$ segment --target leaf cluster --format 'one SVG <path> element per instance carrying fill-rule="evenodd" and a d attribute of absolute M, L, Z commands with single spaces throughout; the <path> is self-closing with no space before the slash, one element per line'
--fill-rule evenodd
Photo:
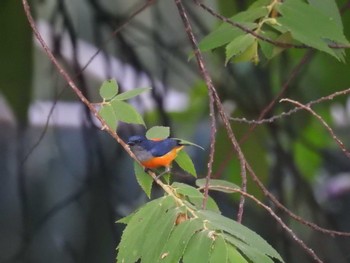
<path fill-rule="evenodd" d="M 211 199 L 206 210 L 202 210 L 201 206 L 204 196 L 199 190 L 185 184 L 173 183 L 170 187 L 173 194 L 151 201 L 134 213 L 118 221 L 127 225 L 123 233 L 118 249 L 117 263 L 133 263 L 139 260 L 144 263 L 160 263 L 167 262 L 172 263 L 181 262 L 185 263 L 202 262 L 219 263 L 255 262 L 274 263 L 274 259 L 280 262 L 284 262 L 280 255 L 263 239 L 257 234 L 239 223 L 221 215 L 215 201 Z M 217 180 L 212 187 L 221 187 L 234 189 L 231 184 L 223 181 Z M 199 181 L 199 185 L 204 183 Z"/>
<path fill-rule="evenodd" d="M 257 0 L 247 10 L 239 13 L 230 18 L 231 23 L 224 22 L 201 41 L 199 46 L 202 51 L 207 51 L 212 50 L 225 45 L 225 50 L 226 64 L 230 61 L 237 62 L 251 61 L 257 64 L 261 53 L 269 60 L 286 49 L 292 47 L 310 47 L 325 52 L 339 60 L 344 61 L 345 52 L 343 47 L 350 47 L 350 43 L 343 34 L 343 27 L 338 9 L 334 0 L 316 1 L 312 0 L 308 0 L 307 3 L 301 0 L 288 0 L 284 1 L 272 0 Z"/>

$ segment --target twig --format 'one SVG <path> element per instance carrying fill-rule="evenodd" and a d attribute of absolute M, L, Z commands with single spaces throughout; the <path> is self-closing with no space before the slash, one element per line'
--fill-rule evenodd
<path fill-rule="evenodd" d="M 187 33 L 193 48 L 197 63 L 200 70 L 202 76 L 206 83 L 208 90 L 210 99 L 213 96 L 217 108 L 221 118 L 222 119 L 230 140 L 233 146 L 234 150 L 238 153 L 241 169 L 242 188 L 245 192 L 247 183 L 246 172 L 246 160 L 241 150 L 237 140 L 234 134 L 230 125 L 229 120 L 223 108 L 222 104 L 214 86 L 211 78 L 206 68 L 202 54 L 198 47 L 197 41 L 191 29 L 189 21 L 186 15 L 185 10 L 182 4 L 181 0 L 175 0 L 180 15 L 182 19 Z M 243 212 L 244 204 L 244 196 L 241 196 L 237 217 L 237 221 L 240 222 L 242 221 Z M 210 187 L 209 186 L 208 181 L 206 184 L 206 188 Z M 207 166 L 211 168 L 211 164 Z"/>
<path fill-rule="evenodd" d="M 285 99 L 281 99 L 280 102 L 289 102 L 303 109 L 308 111 L 320 121 L 322 125 L 326 128 L 332 137 L 336 142 L 345 155 L 350 159 L 350 153 L 346 148 L 342 141 L 336 136 L 332 129 L 323 119 L 323 118 L 310 108 L 310 106 L 308 106 L 304 105 L 297 101 L 286 98 Z"/>
<path fill-rule="evenodd" d="M 202 208 L 205 209 L 207 205 L 209 184 L 212 172 L 212 167 L 214 159 L 215 148 L 216 126 L 215 110 L 214 105 L 215 102 L 213 92 L 213 86 L 212 81 L 204 64 L 204 61 L 200 51 L 199 50 L 197 41 L 193 33 L 193 31 L 185 10 L 184 6 L 182 4 L 181 0 L 175 0 L 179 13 L 184 25 L 185 29 L 193 48 L 197 61 L 199 67 L 202 75 L 207 85 L 209 98 L 209 103 L 211 123 L 211 132 L 210 153 L 208 163 L 208 169 L 206 177 L 206 181 L 204 189 L 204 196 L 203 201 Z"/>

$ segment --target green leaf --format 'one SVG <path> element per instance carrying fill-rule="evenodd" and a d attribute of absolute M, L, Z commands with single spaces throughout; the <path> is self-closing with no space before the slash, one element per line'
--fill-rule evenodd
<path fill-rule="evenodd" d="M 187 247 L 188 243 L 191 238 L 198 230 L 203 229 L 203 223 L 201 219 L 196 218 L 194 219 L 190 219 L 185 221 L 174 227 L 173 231 L 170 236 L 168 240 L 162 250 L 162 259 L 157 262 L 164 263 L 172 263 L 179 262 L 181 258 L 184 253 L 185 248 Z"/>
<path fill-rule="evenodd" d="M 237 251 L 236 247 L 232 246 L 229 242 L 227 245 L 227 250 L 229 261 L 229 263 L 248 263 L 248 261 Z"/>
<path fill-rule="evenodd" d="M 234 39 L 247 33 L 244 32 L 244 31 L 229 24 L 224 24 L 212 32 L 208 35 L 199 43 L 199 47 L 203 52 L 215 49 L 216 48 L 220 47 L 230 42 Z M 246 22 L 241 24 L 248 29 L 252 30 L 256 28 L 258 24 L 254 23 L 248 23 Z"/>
<path fill-rule="evenodd" d="M 134 164 L 134 170 L 137 181 L 148 197 L 150 198 L 153 181 L 153 179 L 149 174 L 145 172 L 143 167 L 135 161 Z"/>
<path fill-rule="evenodd" d="M 99 111 L 99 114 L 101 117 L 106 123 L 110 129 L 115 131 L 117 127 L 117 119 L 115 115 L 114 111 L 111 105 L 109 104 L 104 104 L 106 105 L 102 105 Z"/>
<path fill-rule="evenodd" d="M 155 126 L 151 128 L 146 132 L 146 137 L 149 139 L 164 139 L 169 137 L 170 135 L 170 129 L 169 127 L 161 126 Z"/>
<path fill-rule="evenodd" d="M 172 187 L 174 187 L 177 193 L 186 196 L 190 204 L 195 205 L 193 206 L 197 209 L 201 209 L 202 207 L 204 196 L 199 190 L 189 185 L 176 182 L 172 184 Z M 220 211 L 215 201 L 209 196 L 207 198 L 207 206 L 206 208 L 210 210 L 215 212 L 220 213 Z"/>
<path fill-rule="evenodd" d="M 145 126 L 144 120 L 143 120 L 142 116 L 138 113 L 134 107 L 127 103 L 119 100 L 113 99 L 111 102 L 115 115 L 117 119 L 118 120 L 127 123 L 140 124 Z"/>
<path fill-rule="evenodd" d="M 197 262 L 204 263 L 209 262 L 209 253 L 211 249 L 211 246 L 213 242 L 213 231 L 205 230 L 201 230 L 203 231 L 198 232 L 194 235 L 193 235 L 188 244 L 185 251 L 183 258 L 183 263 L 192 263 Z"/>
<path fill-rule="evenodd" d="M 132 217 L 124 231 L 120 242 L 118 248 L 117 262 L 130 263 L 134 263 L 141 257 L 143 245 L 147 242 L 152 241 L 147 234 L 147 229 L 157 223 L 157 222 L 163 215 L 167 210 L 176 205 L 174 199 L 169 196 L 161 198 L 152 201 L 143 206 L 141 209 L 134 213 Z M 143 233 L 142 235 L 139 233 Z"/>
<path fill-rule="evenodd" d="M 251 262 L 258 263 L 273 263 L 275 262 L 262 251 L 258 250 L 253 247 L 248 245 L 240 240 L 233 237 L 227 234 L 223 234 L 226 240 L 239 249 L 245 256 L 251 260 Z"/>
<path fill-rule="evenodd" d="M 162 256 L 162 250 L 169 237 L 171 232 L 175 226 L 175 222 L 178 214 L 184 211 L 179 208 L 169 209 L 164 211 L 155 224 L 149 226 L 147 230 L 147 235 L 150 237 L 148 242 L 144 243 L 142 249 L 142 262 L 157 262 Z"/>
<path fill-rule="evenodd" d="M 335 0 L 321 0 L 323 1 L 317 0 L 308 0 L 309 3 L 327 16 L 331 18 L 337 24 L 341 30 L 343 30 L 343 26 L 341 17 L 339 11 L 338 7 Z"/>
<path fill-rule="evenodd" d="M 249 34 L 244 34 L 246 35 L 242 35 L 236 38 L 232 41 L 226 46 L 226 61 L 225 63 L 227 64 L 229 60 L 233 57 L 236 57 L 242 54 L 253 45 L 254 42 L 256 42 L 256 38 L 253 35 Z M 248 61 L 252 59 L 248 57 Z"/>
<path fill-rule="evenodd" d="M 118 85 L 116 81 L 117 80 L 112 79 L 111 80 L 107 80 L 103 82 L 101 86 L 99 91 L 100 95 L 102 98 L 107 100 L 111 99 L 116 95 L 118 94 Z"/>
<path fill-rule="evenodd" d="M 209 185 L 209 189 L 211 190 L 220 191 L 226 193 L 235 193 L 234 189 L 240 189 L 240 187 L 235 184 L 224 180 L 214 179 L 210 179 Z M 202 179 L 197 179 L 196 181 L 196 185 L 201 188 L 204 188 L 206 183 L 206 179 L 204 178 Z"/>
<path fill-rule="evenodd" d="M 212 250 L 210 253 L 210 263 L 218 263 L 218 262 L 222 263 L 226 263 L 228 260 L 228 256 L 227 245 L 225 240 L 222 236 L 221 234 L 220 234 L 215 237 L 215 241 L 214 241 Z M 240 261 L 235 261 L 238 262 Z"/>
<path fill-rule="evenodd" d="M 208 226 L 216 230 L 224 231 L 233 236 L 235 240 L 239 240 L 243 242 L 249 246 L 256 249 L 256 250 L 269 256 L 277 259 L 283 262 L 283 260 L 276 250 L 270 246 L 267 242 L 256 233 L 241 224 L 237 223 L 236 221 L 232 220 L 214 212 L 207 210 L 200 210 L 197 214 L 200 218 L 208 220 Z"/>
<path fill-rule="evenodd" d="M 128 91 L 125 92 L 117 95 L 114 99 L 119 100 L 126 100 L 134 97 L 141 94 L 142 93 L 146 91 L 148 91 L 152 89 L 148 87 L 144 88 L 138 88 Z"/>
<path fill-rule="evenodd" d="M 197 177 L 196 171 L 193 163 L 191 159 L 187 153 L 187 152 L 184 151 L 182 149 L 179 153 L 178 151 L 177 158 L 176 156 L 175 161 L 182 169 L 195 177 Z"/>
<path fill-rule="evenodd" d="M 294 39 L 314 48 L 325 52 L 342 61 L 344 60 L 344 54 L 340 52 L 336 52 L 327 45 L 332 41 L 339 44 L 349 45 L 348 41 L 343 34 L 342 29 L 334 20 L 334 18 L 327 16 L 318 9 L 299 0 L 286 0 L 286 1 L 278 5 L 278 11 L 283 15 L 276 20 L 290 31 Z"/>

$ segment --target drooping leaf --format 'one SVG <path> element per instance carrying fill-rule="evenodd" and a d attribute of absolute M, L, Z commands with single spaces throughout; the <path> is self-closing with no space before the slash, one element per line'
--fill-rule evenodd
<path fill-rule="evenodd" d="M 309 3 L 327 16 L 331 18 L 341 29 L 342 31 L 343 27 L 342 20 L 340 15 L 338 7 L 335 0 L 321 0 L 323 1 L 315 0 L 307 0 Z"/>
<path fill-rule="evenodd" d="M 150 237 L 146 234 L 148 227 L 152 225 L 156 224 L 160 217 L 161 218 L 165 211 L 176 205 L 174 199 L 170 196 L 157 199 L 150 202 L 145 205 L 133 215 L 124 231 L 120 242 L 118 248 L 117 262 L 130 263 L 135 263 L 142 255 L 142 248 L 144 243 L 149 242 Z"/>
<path fill-rule="evenodd" d="M 118 94 L 119 87 L 116 81 L 117 80 L 111 79 L 103 82 L 101 86 L 99 91 L 100 95 L 103 99 L 109 100 L 113 98 L 114 96 Z"/>
<path fill-rule="evenodd" d="M 162 254 L 161 259 L 157 262 L 162 263 L 172 263 L 179 262 L 183 255 L 185 249 L 188 243 L 191 238 L 198 230 L 203 229 L 203 223 L 200 219 L 196 218 L 187 220 L 180 224 L 175 226 L 168 240 L 162 250 Z"/>
<path fill-rule="evenodd" d="M 256 40 L 256 39 L 253 35 L 249 34 L 245 34 L 238 37 L 231 41 L 226 47 L 226 63 L 233 57 L 240 55 L 253 45 L 253 44 Z"/>
<path fill-rule="evenodd" d="M 170 129 L 169 127 L 161 126 L 155 126 L 151 128 L 146 132 L 146 137 L 149 139 L 164 139 L 169 137 L 170 135 Z"/>
<path fill-rule="evenodd" d="M 183 151 L 178 152 L 177 156 L 175 160 L 175 161 L 182 169 L 195 177 L 197 177 L 196 171 L 193 163 L 192 160 L 186 152 L 182 150 Z"/>
<path fill-rule="evenodd" d="M 113 99 L 111 102 L 115 115 L 117 119 L 117 120 L 128 123 L 139 124 L 145 125 L 144 121 L 141 115 L 137 112 L 135 108 L 129 104 L 123 101 Z"/>
<path fill-rule="evenodd" d="M 256 263 L 274 263 L 274 261 L 263 251 L 259 250 L 254 247 L 248 245 L 240 240 L 229 235 L 224 233 L 223 235 L 226 240 L 239 249 L 241 253 L 242 253 L 253 262 Z"/>
<path fill-rule="evenodd" d="M 130 99 L 140 94 L 149 90 L 151 90 L 151 88 L 147 87 L 145 88 L 138 88 L 128 91 L 122 93 L 117 95 L 115 98 L 117 100 L 125 100 Z"/>
<path fill-rule="evenodd" d="M 170 208 L 172 209 L 165 210 L 155 224 L 149 226 L 147 230 L 147 234 L 150 237 L 147 242 L 144 243 L 142 249 L 142 262 L 157 262 L 162 256 L 162 250 L 170 235 L 170 234 L 175 226 L 175 222 L 178 214 L 184 211 L 179 208 Z"/>
<path fill-rule="evenodd" d="M 255 65 L 259 63 L 258 48 L 258 42 L 256 38 L 254 41 L 244 52 L 233 57 L 232 61 L 237 63 L 242 62 L 253 62 Z"/>
<path fill-rule="evenodd" d="M 113 109 L 111 105 L 109 104 L 104 104 L 106 105 L 102 105 L 99 111 L 99 114 L 103 119 L 106 123 L 110 129 L 115 131 L 117 127 L 117 121 L 118 121 L 116 117 Z"/>
<path fill-rule="evenodd" d="M 239 240 L 251 247 L 255 249 L 259 252 L 263 253 L 273 258 L 275 258 L 283 262 L 283 260 L 276 250 L 269 245 L 266 241 L 253 231 L 242 225 L 233 220 L 232 220 L 214 212 L 207 210 L 203 210 L 196 213 L 200 218 L 208 220 L 208 226 L 216 230 L 221 230 L 226 232 L 230 235 L 232 235 L 235 240 Z"/>
<path fill-rule="evenodd" d="M 203 51 L 208 51 L 224 45 L 232 41 L 236 38 L 243 35 L 248 34 L 242 30 L 228 23 L 224 23 L 217 28 L 217 29 L 213 31 L 207 36 L 199 43 L 199 48 Z M 250 30 L 254 30 L 257 26 L 256 20 L 267 15 L 268 10 L 264 4 L 259 0 L 259 5 L 255 5 L 247 10 L 239 13 L 231 18 L 231 20 L 240 24 L 245 28 Z"/>
<path fill-rule="evenodd" d="M 209 189 L 211 190 L 220 191 L 226 193 L 233 193 L 235 192 L 234 189 L 240 189 L 240 187 L 235 184 L 224 180 L 216 179 L 211 179 L 209 183 Z M 206 183 L 206 179 L 204 178 L 202 179 L 197 179 L 196 181 L 196 185 L 201 188 L 204 188 Z"/>
<path fill-rule="evenodd" d="M 137 181 L 148 197 L 150 198 L 153 181 L 153 179 L 149 174 L 144 171 L 144 168 L 135 161 L 134 164 L 134 170 Z"/>
<path fill-rule="evenodd" d="M 243 257 L 241 253 L 236 250 L 238 249 L 229 243 L 227 243 L 227 251 L 228 255 L 229 263 L 238 263 L 236 262 L 243 263 L 248 263 L 248 261 Z"/>
<path fill-rule="evenodd" d="M 319 50 L 323 51 L 333 56 L 339 60 L 343 61 L 344 59 L 343 53 L 339 52 L 336 52 L 327 45 L 333 42 L 340 44 L 349 45 L 348 41 L 343 34 L 342 29 L 334 20 L 335 19 L 326 15 L 318 9 L 299 0 L 287 0 L 278 5 L 278 10 L 282 16 L 277 19 L 278 23 L 281 24 L 288 29 L 293 37 L 300 42 Z"/>
<path fill-rule="evenodd" d="M 222 236 L 221 234 L 220 234 L 215 237 L 215 240 L 213 244 L 213 247 L 210 253 L 210 263 L 218 263 L 218 262 L 222 263 L 226 263 L 228 260 L 228 256 L 227 245 L 225 240 Z"/>
<path fill-rule="evenodd" d="M 191 263 L 195 262 L 208 263 L 209 261 L 209 254 L 213 241 L 213 237 L 211 236 L 214 232 L 207 230 L 202 230 L 193 235 L 188 244 L 185 251 L 183 258 L 183 263 Z"/>

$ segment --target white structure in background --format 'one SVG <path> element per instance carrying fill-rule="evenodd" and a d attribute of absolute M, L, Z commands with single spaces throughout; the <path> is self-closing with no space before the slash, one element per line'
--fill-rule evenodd
<path fill-rule="evenodd" d="M 57 125 L 80 126 L 83 120 L 83 106 L 77 102 L 58 102 L 54 106 L 52 101 L 36 101 L 30 106 L 29 113 L 29 121 L 32 125 L 41 126 L 45 125 L 49 116 L 51 111 L 53 111 L 49 123 L 51 125 Z M 129 65 L 120 61 L 114 57 L 109 57 L 109 63 L 110 71 L 112 75 L 125 90 L 130 90 L 137 87 L 152 87 L 151 81 L 146 74 L 137 72 Z M 169 88 L 165 98 L 164 106 L 166 111 L 183 111 L 188 105 L 189 100 L 185 94 Z M 101 51 L 91 62 L 84 72 L 88 75 L 98 80 L 102 81 L 108 78 L 106 70 L 106 60 Z M 95 55 L 98 50 L 96 47 L 82 40 L 77 40 L 78 62 L 83 66 L 87 64 L 91 57 Z M 52 33 L 49 24 L 42 20 L 37 22 L 38 28 L 44 40 L 51 49 L 52 47 Z M 69 62 L 73 56 L 73 50 L 67 34 L 63 34 L 61 42 L 61 53 L 64 59 Z M 145 110 L 152 110 L 154 106 L 153 100 L 149 92 L 141 95 L 143 104 Z M 164 93 L 165 89 L 161 82 L 156 81 L 157 88 L 157 92 Z M 36 40 L 36 46 L 40 45 Z M 134 103 L 135 107 L 139 106 Z"/>

